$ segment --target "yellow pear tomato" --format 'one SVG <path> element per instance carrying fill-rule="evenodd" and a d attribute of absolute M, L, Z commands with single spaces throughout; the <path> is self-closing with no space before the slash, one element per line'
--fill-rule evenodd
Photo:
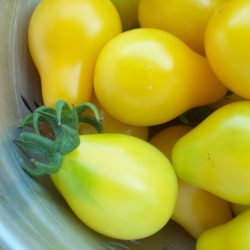
<path fill-rule="evenodd" d="M 140 126 L 147 126 L 159 124 L 169 121 L 192 107 L 205 105 L 215 102 L 223 97 L 226 92 L 225 88 L 219 81 L 212 71 L 208 63 L 206 58 L 191 50 L 183 41 L 171 34 L 162 30 L 150 28 L 139 28 L 124 32 L 109 41 L 102 50 L 98 57 L 94 75 L 94 87 L 97 98 L 103 108 L 115 118 L 125 123 Z"/>
<path fill-rule="evenodd" d="M 84 135 L 78 135 L 78 121 L 84 118 L 80 111 L 91 106 L 87 103 L 70 108 L 65 101 L 57 101 L 55 109 L 48 106 L 42 106 L 36 109 L 33 113 L 20 122 L 20 127 L 29 126 L 29 131 L 22 129 L 15 142 L 25 153 L 25 158 L 21 162 L 26 171 L 31 175 L 38 175 L 49 174 L 53 182 L 77 217 L 88 226 L 99 233 L 116 239 L 133 240 L 147 237 L 157 232 L 166 225 L 172 215 L 176 200 L 177 192 L 177 178 L 171 163 L 163 153 L 146 141 L 126 134 L 116 133 L 100 133 Z M 39 120 L 48 121 L 52 126 L 55 138 L 48 138 L 41 135 L 39 129 Z"/>
<path fill-rule="evenodd" d="M 215 73 L 224 85 L 234 93 L 246 99 L 250 99 L 250 76 L 249 72 L 250 64 L 250 52 L 249 48 L 250 40 L 250 0 L 232 0 L 222 5 L 214 14 L 209 21 L 205 34 L 205 49 L 208 60 Z"/>
<path fill-rule="evenodd" d="M 28 35 L 28 43 L 32 58 L 37 68 L 41 78 L 43 100 L 45 105 L 53 105 L 59 100 L 64 100 L 71 104 L 79 104 L 90 99 L 93 87 L 93 72 L 97 56 L 104 45 L 113 37 L 121 32 L 121 21 L 116 9 L 109 0 L 42 0 L 36 7 L 32 15 L 29 26 Z"/>

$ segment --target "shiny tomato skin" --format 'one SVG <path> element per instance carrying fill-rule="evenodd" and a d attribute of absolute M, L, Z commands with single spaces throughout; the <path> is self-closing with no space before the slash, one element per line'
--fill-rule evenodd
<path fill-rule="evenodd" d="M 81 135 L 81 142 L 78 148 L 64 156 L 63 162 L 59 172 L 52 175 L 52 179 L 59 191 L 60 191 L 71 208 L 80 219 L 91 228 L 100 233 L 114 238 L 125 239 L 134 239 L 143 238 L 153 234 L 159 230 L 167 223 L 170 218 L 174 208 L 177 194 L 177 182 L 175 173 L 168 159 L 157 149 L 147 142 L 132 136 L 120 134 L 93 134 L 89 135 Z"/>
<path fill-rule="evenodd" d="M 103 108 L 115 118 L 125 123 L 140 126 L 148 126 L 160 124 L 171 120 L 191 108 L 208 104 L 215 102 L 223 97 L 226 92 L 226 88 L 221 84 L 211 69 L 206 58 L 190 49 L 183 41 L 171 34 L 161 30 L 150 28 L 137 28 L 120 34 L 108 42 L 102 50 L 98 57 L 95 69 L 94 78 L 94 88 L 96 96 Z"/>

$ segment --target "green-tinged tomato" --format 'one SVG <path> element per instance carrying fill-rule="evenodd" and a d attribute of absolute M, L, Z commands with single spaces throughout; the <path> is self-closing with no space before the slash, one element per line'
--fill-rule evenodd
<path fill-rule="evenodd" d="M 87 116 L 82 115 L 82 111 L 86 111 L 89 107 L 93 108 L 92 104 L 88 103 L 70 109 L 65 102 L 58 101 L 55 109 L 44 106 L 39 107 L 33 114 L 24 119 L 21 125 L 34 125 L 34 132 L 22 132 L 15 141 L 32 159 L 22 165 L 31 175 L 50 174 L 53 182 L 77 217 L 92 229 L 104 235 L 118 239 L 131 240 L 147 237 L 159 231 L 170 219 L 175 205 L 177 193 L 177 179 L 173 167 L 163 153 L 146 141 L 129 135 L 120 134 L 98 133 L 78 136 L 78 120 L 91 121 L 92 124 L 99 125 L 100 119 L 94 120 Z M 38 124 L 39 120 L 49 121 L 55 134 L 54 140 L 41 136 Z M 92 109 L 97 117 L 96 109 Z M 29 167 L 30 163 L 34 165 Z"/>
<path fill-rule="evenodd" d="M 51 176 L 53 181 L 72 209 L 79 218 L 91 228 L 101 233 L 115 238 L 126 239 L 135 239 L 147 237 L 161 229 L 167 222 L 171 216 L 173 211 L 177 194 L 177 184 L 175 174 L 171 165 L 164 155 L 151 145 L 144 141 L 131 136 L 119 134 L 96 134 L 94 135 L 85 135 L 81 136 L 81 142 L 78 148 L 64 157 L 62 165 L 59 172 Z"/>
<path fill-rule="evenodd" d="M 226 200 L 241 204 L 250 204 L 250 156 L 249 152 L 250 144 L 250 101 L 238 101 L 223 106 L 215 111 L 193 129 L 182 137 L 175 145 L 172 152 L 172 162 L 178 176 L 186 182 L 206 190 Z"/>
<path fill-rule="evenodd" d="M 209 21 L 205 33 L 205 49 L 208 60 L 214 72 L 225 86 L 236 94 L 243 97 L 243 98 L 250 99 L 250 76 L 249 72 L 250 64 L 250 52 L 249 48 L 250 40 L 250 0 L 232 0 L 222 5 L 214 14 Z"/>

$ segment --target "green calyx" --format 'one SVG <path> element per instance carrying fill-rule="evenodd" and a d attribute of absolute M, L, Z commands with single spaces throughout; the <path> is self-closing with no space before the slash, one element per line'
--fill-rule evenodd
<path fill-rule="evenodd" d="M 102 125 L 101 125 L 98 111 L 94 104 L 87 102 L 71 108 L 65 101 L 57 101 L 55 108 L 47 106 L 39 106 L 34 112 L 23 119 L 20 123 L 19 127 L 21 131 L 19 138 L 15 139 L 14 142 L 23 152 L 27 159 L 25 162 L 22 158 L 21 163 L 23 167 L 29 174 L 33 176 L 56 173 L 60 168 L 63 156 L 77 148 L 80 143 L 80 139 L 78 131 L 79 123 L 83 122 L 88 123 L 95 127 L 98 133 L 102 133 Z M 86 114 L 86 110 L 92 110 L 93 115 Z"/>

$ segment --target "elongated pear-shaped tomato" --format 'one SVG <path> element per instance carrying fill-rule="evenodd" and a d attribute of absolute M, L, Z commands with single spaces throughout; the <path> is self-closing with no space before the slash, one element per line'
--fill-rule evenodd
<path fill-rule="evenodd" d="M 115 238 L 126 239 L 135 239 L 147 237 L 161 229 L 171 217 L 174 207 L 177 194 L 177 184 L 175 174 L 171 165 L 165 156 L 159 151 L 148 143 L 143 140 L 127 135 L 119 134 L 94 134 L 92 135 L 82 135 L 79 147 L 64 157 L 60 170 L 51 176 L 57 188 L 62 194 L 72 209 L 79 218 L 90 227 L 101 233 Z"/>
<path fill-rule="evenodd" d="M 64 100 L 71 104 L 79 104 L 85 101 L 89 101 L 92 93 L 93 73 L 95 62 L 98 55 L 103 46 L 113 37 L 121 32 L 121 21 L 116 9 L 109 0 L 42 0 L 35 9 L 30 20 L 28 35 L 28 42 L 31 55 L 41 78 L 43 100 L 45 105 L 53 105 L 59 100 Z"/>
<path fill-rule="evenodd" d="M 129 240 L 147 237 L 159 231 L 170 219 L 174 209 L 178 189 L 176 176 L 173 168 L 168 158 L 156 148 L 144 140 L 130 135 L 102 133 L 83 135 L 78 136 L 78 120 L 89 120 L 93 125 L 95 121 L 88 116 L 82 117 L 81 112 L 92 105 L 88 104 L 75 107 L 71 110 L 65 103 L 58 102 L 55 109 L 50 107 L 42 106 L 35 111 L 33 115 L 23 120 L 23 125 L 34 125 L 35 133 L 23 131 L 15 141 L 32 159 L 23 166 L 31 175 L 50 174 L 53 182 L 65 199 L 72 210 L 81 221 L 97 232 L 110 237 Z M 38 123 L 40 119 L 44 122 L 48 120 L 55 134 L 55 139 L 47 138 L 40 135 Z M 33 167 L 28 166 L 32 163 Z"/>

